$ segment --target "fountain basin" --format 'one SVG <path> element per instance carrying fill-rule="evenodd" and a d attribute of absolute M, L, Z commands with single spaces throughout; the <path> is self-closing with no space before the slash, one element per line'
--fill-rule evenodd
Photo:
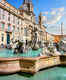
<path fill-rule="evenodd" d="M 55 66 L 60 64 L 60 57 L 58 56 L 48 57 L 42 56 L 42 57 L 28 58 L 23 57 L 15 58 L 17 57 L 13 58 L 0 58 L 0 74 L 8 74 L 17 72 L 22 71 L 20 72 L 32 73 L 33 74 L 42 69 L 49 67 Z"/>
<path fill-rule="evenodd" d="M 21 71 L 20 70 L 19 58 L 0 58 L 0 74 L 8 74 L 13 73 Z"/>
<path fill-rule="evenodd" d="M 0 74 L 8 74 L 17 72 L 22 71 L 20 72 L 32 73 L 33 74 L 37 72 L 42 69 L 50 67 L 59 65 L 66 64 L 66 55 L 52 56 L 51 57 L 45 56 L 38 56 L 38 57 L 34 55 L 35 56 L 29 56 L 31 57 L 23 55 L 22 56 L 16 55 L 13 56 L 13 54 L 9 53 L 5 52 L 6 55 L 6 53 L 8 54 L 5 56 L 9 55 L 8 56 L 11 54 L 11 56 L 9 57 L 1 57 L 1 56 L 5 55 L 3 54 L 4 55 L 0 55 L 0 70 Z M 1 52 L 0 54 L 2 54 Z M 33 54 L 35 54 L 34 52 Z"/>
<path fill-rule="evenodd" d="M 26 59 L 32 57 L 32 60 L 34 56 L 34 59 L 37 55 L 38 56 L 41 51 L 41 49 L 40 49 L 36 51 L 32 51 L 32 50 L 26 53 L 20 54 L 22 53 L 15 54 L 14 55 L 12 50 L 2 49 L 4 50 L 0 50 L 0 74 L 8 74 L 17 72 L 21 70 L 21 62 L 24 61 L 23 57 Z"/>
<path fill-rule="evenodd" d="M 41 56 L 42 57 L 30 58 L 24 58 L 20 59 L 20 62 L 21 72 L 28 72 L 33 74 L 37 72 L 42 69 L 50 67 L 59 65 L 60 63 L 60 57 L 58 56 L 49 57 Z"/>

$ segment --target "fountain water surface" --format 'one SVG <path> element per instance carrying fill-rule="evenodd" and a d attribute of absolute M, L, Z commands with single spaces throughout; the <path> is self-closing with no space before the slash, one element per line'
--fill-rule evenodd
<path fill-rule="evenodd" d="M 27 51 L 27 53 L 22 53 L 14 54 L 14 50 L 5 49 L 1 50 L 0 51 L 0 57 L 8 57 L 6 58 L 13 57 L 35 57 L 39 56 L 39 55 L 42 51 L 41 47 L 40 49 L 36 50 L 32 50 L 32 49 Z"/>

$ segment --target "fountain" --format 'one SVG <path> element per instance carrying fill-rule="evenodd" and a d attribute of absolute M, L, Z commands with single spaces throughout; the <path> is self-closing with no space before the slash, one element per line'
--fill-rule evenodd
<path fill-rule="evenodd" d="M 38 38 L 38 34 L 37 36 L 38 32 L 38 30 L 35 26 L 32 30 L 31 39 L 31 41 L 24 40 L 26 41 L 24 42 L 23 42 L 20 40 L 13 41 L 13 45 L 12 43 L 13 47 L 12 45 L 13 49 L 12 50 L 6 49 L 7 50 L 2 50 L 0 53 L 1 53 L 0 56 L 0 64 L 1 62 L 0 67 L 0 73 L 3 74 L 8 74 L 17 72 L 21 71 L 22 72 L 28 72 L 33 74 L 40 70 L 44 68 L 51 67 L 55 65 L 59 65 L 61 63 L 60 58 L 60 56 L 59 55 L 55 55 L 54 52 L 54 50 L 53 45 L 48 45 L 47 43 L 46 47 L 41 46 L 43 48 L 40 48 L 41 43 L 42 43 L 41 41 L 39 46 L 38 42 L 39 44 Z"/>
<path fill-rule="evenodd" d="M 14 53 L 23 53 L 23 48 L 24 50 L 23 45 L 23 43 L 19 41 L 17 41 L 17 44 L 15 48 L 14 49 Z"/>
<path fill-rule="evenodd" d="M 38 41 L 37 32 L 37 28 L 35 26 L 34 29 L 32 31 L 32 42 L 33 46 L 32 44 L 32 49 L 35 50 L 39 49 Z"/>
<path fill-rule="evenodd" d="M 60 63 L 60 56 L 58 55 L 54 55 L 53 44 L 52 46 L 50 45 L 48 46 L 47 44 L 45 49 L 45 46 L 42 48 L 39 47 L 38 40 L 37 31 L 38 31 L 36 27 L 34 27 L 34 29 L 32 31 L 32 39 L 31 37 L 32 40 L 31 41 L 27 41 L 27 40 L 24 42 L 23 42 L 20 40 L 13 41 L 13 47 L 12 45 L 13 49 L 11 50 L 7 49 L 5 50 L 1 50 L 0 59 L 0 64 L 1 62 L 0 67 L 0 73 L 3 74 L 1 73 L 6 74 L 8 74 L 17 72 L 21 71 L 22 72 L 28 72 L 33 74 L 40 70 L 41 69 L 54 66 L 55 65 L 61 64 Z"/>
<path fill-rule="evenodd" d="M 59 45 L 59 50 L 62 54 L 66 52 L 66 38 L 62 38 L 58 45 Z"/>
<path fill-rule="evenodd" d="M 19 40 L 15 42 L 17 43 L 14 43 L 15 47 L 14 48 L 14 53 L 27 53 L 29 49 L 36 50 L 40 49 L 39 48 L 38 41 L 37 32 L 37 28 L 34 27 L 33 31 L 32 29 L 32 40 L 28 42 L 27 39 L 24 43 Z M 31 48 L 30 49 L 30 47 L 31 47 Z"/>
<path fill-rule="evenodd" d="M 43 55 L 49 56 L 53 56 L 60 55 L 60 54 L 59 50 L 58 52 L 55 46 L 53 45 L 53 41 L 48 41 L 50 42 L 45 42 L 45 46 L 43 48 Z"/>

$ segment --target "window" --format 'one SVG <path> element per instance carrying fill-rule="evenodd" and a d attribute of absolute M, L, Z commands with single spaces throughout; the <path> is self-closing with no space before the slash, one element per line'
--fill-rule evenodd
<path fill-rule="evenodd" d="M 1 40 L 3 43 L 4 39 L 4 34 L 2 32 L 1 36 L 2 36 Z"/>
<path fill-rule="evenodd" d="M 24 35 L 27 36 L 28 36 L 27 29 L 28 28 L 24 28 Z"/>
<path fill-rule="evenodd" d="M 17 32 L 19 32 L 19 27 L 16 27 L 15 30 Z"/>
<path fill-rule="evenodd" d="M 19 24 L 19 18 L 18 20 L 18 26 Z"/>
<path fill-rule="evenodd" d="M 13 30 L 12 35 L 13 33 L 13 38 L 14 40 L 15 32 L 15 26 L 13 24 Z"/>
<path fill-rule="evenodd" d="M 13 33 L 15 29 L 15 26 L 13 26 Z"/>
<path fill-rule="evenodd" d="M 19 19 L 20 24 L 19 22 L 20 26 L 21 24 L 21 19 Z"/>
<path fill-rule="evenodd" d="M 5 25 L 6 24 L 2 23 L 2 30 L 4 30 Z"/>
<path fill-rule="evenodd" d="M 22 26 L 22 22 L 21 20 L 21 24 Z"/>
<path fill-rule="evenodd" d="M 13 23 L 15 23 L 15 16 L 13 14 Z"/>
<path fill-rule="evenodd" d="M 8 21 L 10 21 L 10 13 L 8 13 Z"/>
<path fill-rule="evenodd" d="M 10 24 L 8 24 L 8 31 L 10 31 Z"/>
<path fill-rule="evenodd" d="M 19 32 L 19 27 L 17 27 L 17 28 Z"/>
<path fill-rule="evenodd" d="M 17 17 L 15 15 L 15 24 L 17 24 Z"/>
<path fill-rule="evenodd" d="M 5 12 L 6 11 L 2 10 L 3 15 L 2 13 L 2 19 L 5 19 Z"/>

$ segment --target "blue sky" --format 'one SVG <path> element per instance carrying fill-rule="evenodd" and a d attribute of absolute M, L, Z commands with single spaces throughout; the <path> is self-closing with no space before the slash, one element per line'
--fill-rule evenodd
<path fill-rule="evenodd" d="M 66 30 L 66 0 L 32 0 L 34 7 L 34 12 L 36 15 L 37 17 L 39 13 L 42 12 L 44 17 L 43 18 L 43 23 L 48 26 L 50 27 L 51 26 L 55 26 L 55 28 L 58 27 L 60 27 L 61 22 L 62 22 L 65 24 L 63 25 Z M 8 2 L 17 8 L 19 8 L 19 7 L 23 2 L 23 0 L 7 0 Z"/>
<path fill-rule="evenodd" d="M 41 12 L 40 11 L 44 12 L 49 11 L 53 8 L 57 8 L 66 7 L 66 0 L 32 0 L 34 7 L 34 11 L 36 14 L 37 16 L 37 13 Z M 23 0 L 7 0 L 8 2 L 17 8 L 23 3 Z M 38 11 L 37 9 L 38 7 Z"/>

